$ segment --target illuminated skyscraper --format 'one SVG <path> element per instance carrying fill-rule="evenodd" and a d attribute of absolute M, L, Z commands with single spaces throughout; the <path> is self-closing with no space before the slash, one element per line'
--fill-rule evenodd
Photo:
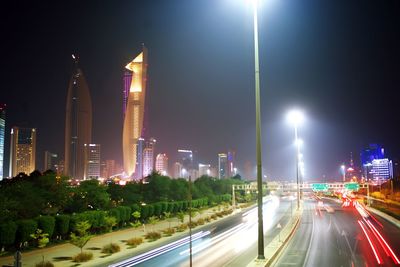
<path fill-rule="evenodd" d="M 137 146 L 137 154 L 136 163 L 135 178 L 140 179 L 144 178 L 143 177 L 143 153 L 145 146 L 145 139 L 141 137 L 138 139 Z"/>
<path fill-rule="evenodd" d="M 99 179 L 100 177 L 100 144 L 84 144 L 85 158 L 84 176 L 84 180 L 89 179 Z"/>
<path fill-rule="evenodd" d="M 179 162 L 175 162 L 173 166 L 173 171 L 172 169 L 173 177 L 176 178 L 181 178 L 183 177 L 182 172 L 183 167 L 181 163 Z"/>
<path fill-rule="evenodd" d="M 147 142 L 146 140 L 146 146 L 143 151 L 143 177 L 145 177 L 151 174 L 154 169 L 154 153 L 156 141 L 154 138 L 150 138 Z"/>
<path fill-rule="evenodd" d="M 182 149 L 178 149 L 178 156 L 180 163 L 181 163 L 183 168 L 188 171 L 189 170 L 193 168 L 193 154 L 192 150 Z"/>
<path fill-rule="evenodd" d="M 6 105 L 4 104 L 0 104 L 0 182 L 3 178 L 4 159 L 4 150 L 5 132 L 5 119 Z"/>
<path fill-rule="evenodd" d="M 163 175 L 167 175 L 168 165 L 168 158 L 166 154 L 164 153 L 162 154 L 158 154 L 156 157 L 155 170 L 161 174 Z"/>
<path fill-rule="evenodd" d="M 227 154 L 223 153 L 219 153 L 221 154 L 218 154 L 218 178 L 226 178 L 227 176 L 228 163 L 227 158 Z"/>
<path fill-rule="evenodd" d="M 65 175 L 69 176 L 76 179 L 83 179 L 84 175 L 84 168 L 85 164 L 84 160 L 85 156 L 84 149 L 84 144 L 91 144 L 92 124 L 92 106 L 90 94 L 86 81 L 81 70 L 78 65 L 78 59 L 73 55 L 74 63 L 74 68 L 72 76 L 70 80 L 67 94 L 66 113 L 65 136 L 65 144 L 64 171 Z"/>
<path fill-rule="evenodd" d="M 227 154 L 228 167 L 228 171 L 227 175 L 228 177 L 232 177 L 236 175 L 236 156 L 236 152 L 231 150 L 229 150 Z"/>
<path fill-rule="evenodd" d="M 131 62 L 125 68 L 132 72 L 132 76 L 126 108 L 123 129 L 123 154 L 124 170 L 127 176 L 131 176 L 135 173 L 136 169 L 138 144 L 138 140 L 142 135 L 144 112 L 146 89 L 147 58 L 147 49 L 143 46 L 142 52 Z"/>
<path fill-rule="evenodd" d="M 10 163 L 9 176 L 14 178 L 17 174 L 22 173 L 29 174 L 35 170 L 36 141 L 36 129 L 32 128 L 26 128 L 12 127 L 11 132 L 10 158 Z"/>

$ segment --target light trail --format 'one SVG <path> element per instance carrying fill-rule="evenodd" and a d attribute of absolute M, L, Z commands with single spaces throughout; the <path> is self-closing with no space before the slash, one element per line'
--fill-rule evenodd
<path fill-rule="evenodd" d="M 368 219 L 367 222 L 370 227 L 372 227 L 373 231 L 375 231 L 379 236 L 381 240 L 382 240 L 386 247 L 390 252 L 392 258 L 397 265 L 399 265 L 400 263 L 399 259 L 397 257 L 391 248 L 383 237 L 375 227 Z M 384 247 L 384 249 L 386 253 L 386 249 Z"/>
<path fill-rule="evenodd" d="M 155 249 L 128 259 L 124 261 L 114 264 L 108 266 L 110 267 L 124 267 L 133 266 L 153 258 L 184 245 L 189 243 L 190 242 L 189 237 L 185 237 L 176 241 Z M 205 232 L 201 231 L 197 233 L 192 235 L 192 241 L 194 241 L 210 234 L 210 230 Z"/>
<path fill-rule="evenodd" d="M 371 248 L 372 249 L 378 263 L 378 264 L 382 264 L 382 260 L 381 259 L 377 253 L 375 248 L 366 230 L 363 225 L 363 224 L 359 219 L 358 222 L 363 231 L 365 235 L 366 236 Z"/>

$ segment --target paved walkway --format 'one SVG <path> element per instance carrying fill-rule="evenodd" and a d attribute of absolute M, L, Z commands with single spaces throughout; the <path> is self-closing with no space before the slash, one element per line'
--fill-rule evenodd
<path fill-rule="evenodd" d="M 188 229 L 184 232 L 176 233 L 170 237 L 165 237 L 153 242 L 149 242 L 144 239 L 145 232 L 143 226 L 138 228 L 130 228 L 93 237 L 84 248 L 84 251 L 89 251 L 93 253 L 93 259 L 85 263 L 78 264 L 72 261 L 71 257 L 79 253 L 80 249 L 68 243 L 35 250 L 27 252 L 22 252 L 22 266 L 35 266 L 35 264 L 41 262 L 43 255 L 45 260 L 50 261 L 57 267 L 76 266 L 88 267 L 91 266 L 106 266 L 111 261 L 120 258 L 127 257 L 135 251 L 135 249 L 144 249 L 153 245 L 157 242 L 163 242 L 167 240 L 181 236 L 187 235 Z M 180 224 L 177 218 L 171 218 L 171 223 L 165 220 L 160 221 L 155 225 L 145 225 L 146 231 L 161 231 L 169 227 L 169 226 L 174 227 Z M 101 252 L 102 247 L 112 242 L 117 244 L 121 247 L 121 251 L 111 255 L 108 255 Z M 144 242 L 136 248 L 130 248 L 123 241 L 134 237 L 143 237 Z M 191 219 L 196 221 L 200 218 L 204 218 L 213 214 L 216 207 L 214 207 L 207 210 L 205 210 Z M 14 256 L 8 256 L 6 257 L 0 257 L 0 266 L 8 265 L 13 266 Z M 187 223 L 190 217 L 186 216 L 184 222 Z M 235 213 L 239 211 L 236 209 Z M 217 220 L 221 219 L 219 216 Z"/>

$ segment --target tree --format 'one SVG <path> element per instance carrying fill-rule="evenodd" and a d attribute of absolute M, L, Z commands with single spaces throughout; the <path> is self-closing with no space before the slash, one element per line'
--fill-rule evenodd
<path fill-rule="evenodd" d="M 147 178 L 147 182 L 149 183 L 143 184 L 143 193 L 144 201 L 149 202 L 167 201 L 170 194 L 169 193 L 171 180 L 170 178 L 166 176 L 162 176 L 156 172 L 154 172 L 149 176 Z"/>
<path fill-rule="evenodd" d="M 75 227 L 75 232 L 76 230 L 77 234 L 73 233 L 71 233 L 70 238 L 70 243 L 80 248 L 82 254 L 83 250 L 83 248 L 92 237 L 88 232 L 91 226 L 89 222 L 87 221 L 80 221 L 82 222 L 78 222 Z"/>
<path fill-rule="evenodd" d="M 111 232 L 113 227 L 116 225 L 117 225 L 117 219 L 115 217 L 111 216 L 106 216 L 105 218 L 106 230 L 109 232 Z"/>
<path fill-rule="evenodd" d="M 72 194 L 73 195 L 70 202 L 68 206 L 68 212 L 80 212 L 88 210 L 88 209 L 93 210 L 104 210 L 108 208 L 110 203 L 109 195 L 106 190 L 107 189 L 105 185 L 100 185 L 98 180 L 87 180 L 82 182 L 79 186 L 73 189 Z"/>
<path fill-rule="evenodd" d="M 49 234 L 44 232 L 40 229 L 37 229 L 34 234 L 29 235 L 34 239 L 36 240 L 38 249 L 39 248 L 42 248 L 46 246 L 49 242 L 49 237 L 48 239 Z"/>

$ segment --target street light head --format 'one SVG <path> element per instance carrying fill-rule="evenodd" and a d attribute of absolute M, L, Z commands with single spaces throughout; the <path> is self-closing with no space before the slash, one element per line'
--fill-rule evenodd
<path fill-rule="evenodd" d="M 287 116 L 288 121 L 295 126 L 296 126 L 300 124 L 304 121 L 304 115 L 301 111 L 297 110 L 293 110 L 289 112 Z"/>
<path fill-rule="evenodd" d="M 295 140 L 295 145 L 301 147 L 304 143 L 302 139 L 298 138 L 299 139 Z"/>

